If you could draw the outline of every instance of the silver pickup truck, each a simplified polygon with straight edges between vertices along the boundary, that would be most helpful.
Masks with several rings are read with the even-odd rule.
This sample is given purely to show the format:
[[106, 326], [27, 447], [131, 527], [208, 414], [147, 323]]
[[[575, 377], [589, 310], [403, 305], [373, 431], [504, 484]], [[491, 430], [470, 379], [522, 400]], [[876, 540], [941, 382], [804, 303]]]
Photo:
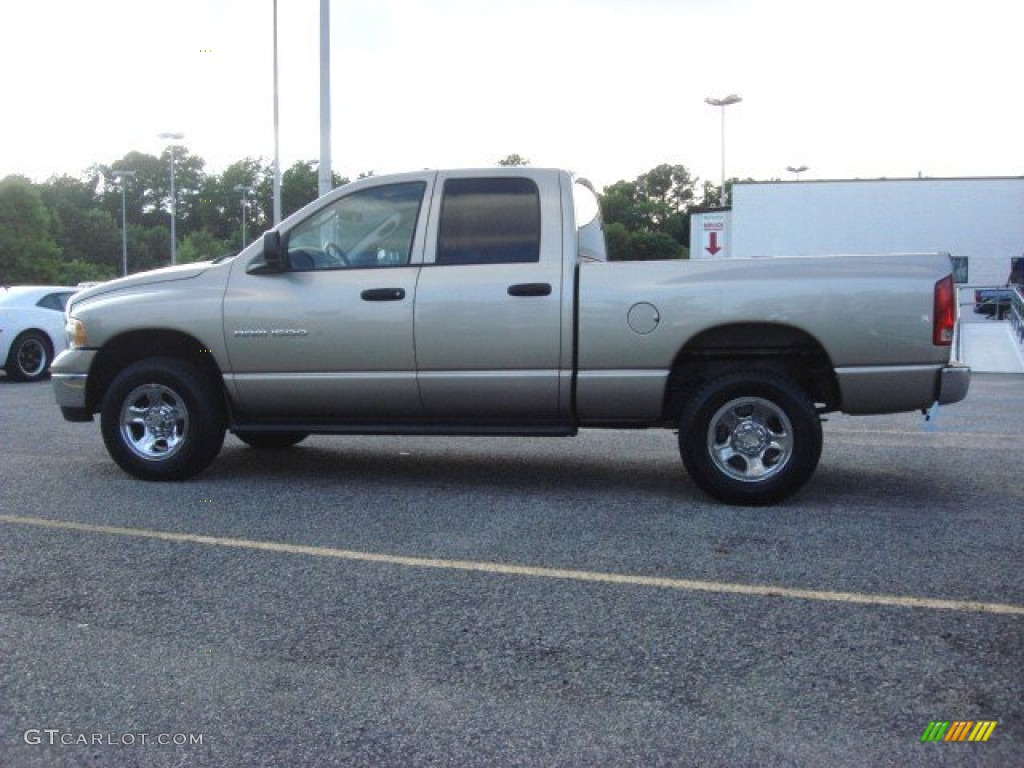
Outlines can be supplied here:
[[695, 484], [729, 504], [770, 504], [788, 497], [812, 476], [822, 448], [821, 415], [832, 411], [865, 414], [916, 410], [965, 398], [971, 371], [950, 361], [957, 310], [949, 259], [930, 255], [608, 263], [597, 199], [587, 185], [555, 169], [510, 168], [422, 172], [365, 179], [337, 189], [293, 215], [234, 257], [143, 273], [99, 285], [73, 297], [67, 311], [68, 347], [51, 368], [57, 401], [68, 421], [89, 421], [99, 412], [104, 444], [125, 471], [145, 480], [181, 480], [195, 475], [214, 461], [228, 429], [254, 448], [283, 449], [312, 434], [574, 435], [580, 428], [678, 428], [681, 457]]

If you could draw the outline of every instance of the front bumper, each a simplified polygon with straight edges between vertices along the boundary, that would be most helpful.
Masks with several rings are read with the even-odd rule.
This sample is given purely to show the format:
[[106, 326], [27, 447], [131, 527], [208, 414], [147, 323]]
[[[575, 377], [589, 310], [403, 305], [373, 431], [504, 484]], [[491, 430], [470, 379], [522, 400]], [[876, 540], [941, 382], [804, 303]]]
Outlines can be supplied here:
[[87, 394], [88, 372], [97, 350], [79, 349], [70, 349], [60, 353], [51, 366], [51, 381], [57, 403], [67, 421], [92, 421], [92, 412], [88, 405]]
[[936, 401], [941, 405], [956, 403], [965, 399], [969, 390], [971, 374], [971, 367], [961, 364], [953, 364], [941, 370]]

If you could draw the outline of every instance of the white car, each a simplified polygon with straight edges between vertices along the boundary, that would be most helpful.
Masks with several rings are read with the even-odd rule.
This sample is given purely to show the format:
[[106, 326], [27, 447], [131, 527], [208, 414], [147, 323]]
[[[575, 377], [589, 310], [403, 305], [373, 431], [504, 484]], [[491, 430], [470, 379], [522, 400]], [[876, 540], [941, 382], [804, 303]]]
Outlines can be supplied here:
[[16, 286], [0, 288], [0, 359], [4, 365], [8, 378], [19, 381], [36, 381], [45, 377], [55, 356], [66, 347], [64, 312], [68, 300], [79, 288], [59, 286]]

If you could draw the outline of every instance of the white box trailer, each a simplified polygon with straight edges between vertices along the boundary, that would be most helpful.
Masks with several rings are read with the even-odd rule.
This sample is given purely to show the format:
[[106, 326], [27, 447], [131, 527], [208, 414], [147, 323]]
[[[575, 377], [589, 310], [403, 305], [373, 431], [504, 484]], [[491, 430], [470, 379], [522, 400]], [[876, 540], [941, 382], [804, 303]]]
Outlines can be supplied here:
[[706, 253], [709, 239], [699, 213], [691, 221], [691, 258], [743, 258], [850, 253], [944, 252], [968, 259], [968, 285], [999, 285], [1007, 282], [1012, 258], [1024, 256], [1024, 177], [988, 177], [984, 178], [902, 179], [768, 182], [742, 182], [733, 186], [731, 216], [725, 218], [729, 229], [717, 237], [717, 243], [729, 245], [715, 254]]

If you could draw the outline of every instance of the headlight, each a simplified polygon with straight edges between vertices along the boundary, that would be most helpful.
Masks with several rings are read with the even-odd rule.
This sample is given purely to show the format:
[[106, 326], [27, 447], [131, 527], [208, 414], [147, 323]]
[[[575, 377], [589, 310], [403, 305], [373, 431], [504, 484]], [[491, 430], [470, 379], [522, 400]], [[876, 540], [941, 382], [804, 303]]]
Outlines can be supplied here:
[[86, 346], [87, 339], [85, 326], [83, 322], [75, 318], [69, 317], [66, 323], [65, 330], [69, 348], [78, 348]]

